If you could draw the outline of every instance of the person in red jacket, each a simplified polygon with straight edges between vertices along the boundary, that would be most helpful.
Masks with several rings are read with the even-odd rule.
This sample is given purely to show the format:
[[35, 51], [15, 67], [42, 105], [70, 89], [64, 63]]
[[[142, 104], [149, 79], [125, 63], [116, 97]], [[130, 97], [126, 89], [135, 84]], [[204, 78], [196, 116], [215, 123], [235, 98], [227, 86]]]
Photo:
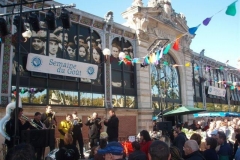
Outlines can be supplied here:
[[140, 133], [140, 147], [141, 145], [140, 150], [145, 153], [148, 158], [148, 154], [149, 148], [152, 142], [152, 140], [148, 131], [144, 130], [143, 129]]

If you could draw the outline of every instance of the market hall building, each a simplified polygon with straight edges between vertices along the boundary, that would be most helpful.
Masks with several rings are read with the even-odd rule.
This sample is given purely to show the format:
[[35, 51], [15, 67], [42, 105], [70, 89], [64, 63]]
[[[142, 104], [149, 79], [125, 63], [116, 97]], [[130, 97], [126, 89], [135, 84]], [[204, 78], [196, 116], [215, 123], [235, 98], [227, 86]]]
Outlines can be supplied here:
[[[97, 112], [101, 118], [107, 114], [107, 109], [113, 107], [119, 120], [119, 136], [120, 140], [135, 134], [144, 129], [151, 130], [153, 116], [161, 116], [161, 113], [175, 109], [182, 105], [203, 108], [205, 102], [206, 109], [212, 111], [232, 111], [239, 112], [240, 102], [240, 95], [237, 89], [226, 87], [226, 83], [217, 83], [223, 81], [239, 82], [239, 74], [236, 69], [228, 66], [223, 69], [210, 69], [219, 68], [225, 64], [204, 56], [204, 51], [199, 54], [189, 49], [194, 36], [187, 34], [188, 30], [186, 18], [183, 14], [174, 12], [170, 1], [162, 1], [149, 0], [148, 4], [143, 6], [142, 0], [136, 0], [121, 14], [127, 21], [122, 25], [114, 21], [114, 12], [108, 12], [104, 18], [73, 8], [67, 10], [72, 11], [71, 20], [72, 24], [69, 30], [63, 30], [61, 20], [57, 19], [57, 28], [51, 32], [45, 24], [41, 22], [41, 30], [37, 33], [33, 33], [31, 38], [21, 41], [20, 63], [16, 57], [17, 38], [15, 25], [8, 26], [12, 33], [4, 38], [1, 44], [1, 83], [0, 87], [1, 93], [0, 103], [1, 107], [0, 117], [4, 117], [6, 105], [11, 101], [12, 95], [16, 90], [16, 67], [18, 62], [20, 66], [20, 95], [22, 99], [24, 115], [32, 118], [35, 112], [45, 112], [46, 105], [51, 105], [56, 114], [58, 123], [65, 118], [66, 113], [71, 113], [76, 110], [84, 122], [93, 112]], [[98, 66], [97, 78], [93, 80], [62, 75], [31, 72], [26, 69], [27, 55], [31, 53], [85, 63], [94, 64]], [[118, 53], [123, 52], [131, 58], [144, 57], [150, 53], [151, 46], [155, 48], [154, 42], [159, 42], [160, 47], [174, 41], [178, 36], [185, 34], [180, 40], [180, 49], [177, 51], [171, 48], [169, 52], [161, 58], [158, 65], [151, 65], [132, 64], [119, 63]], [[226, 90], [228, 94], [224, 97], [208, 94], [208, 86]], [[84, 124], [83, 129], [84, 141], [88, 142], [88, 128]], [[101, 51], [108, 47], [111, 51], [111, 57], [105, 57]], [[63, 5], [53, 1], [44, 3], [44, 7]], [[41, 5], [26, 5], [23, 10], [41, 8]], [[44, 21], [45, 11], [39, 11], [40, 21]], [[11, 8], [0, 9], [6, 13], [11, 12]], [[56, 15], [60, 17], [61, 9], [56, 9]], [[174, 123], [174, 117], [164, 119]], [[60, 137], [57, 129], [55, 129], [56, 138]], [[187, 118], [178, 117], [183, 123]], [[190, 63], [191, 67], [185, 67], [185, 63]], [[14, 2], [5, 0], [5, 4]], [[25, 23], [25, 27], [29, 27], [29, 23]], [[9, 15], [8, 18], [14, 19]], [[175, 64], [180, 65], [176, 68]]]

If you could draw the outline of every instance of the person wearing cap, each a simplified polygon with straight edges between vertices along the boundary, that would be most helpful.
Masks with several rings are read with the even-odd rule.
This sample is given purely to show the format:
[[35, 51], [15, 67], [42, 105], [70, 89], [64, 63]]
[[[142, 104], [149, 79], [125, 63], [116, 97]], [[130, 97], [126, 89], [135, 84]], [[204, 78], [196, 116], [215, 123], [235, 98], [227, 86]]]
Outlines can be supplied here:
[[36, 53], [34, 54], [39, 54], [43, 55], [47, 54], [45, 52], [45, 47], [46, 31], [41, 30], [36, 33], [34, 30], [32, 33], [32, 48], [31, 52]]
[[107, 126], [108, 141], [110, 142], [113, 141], [118, 141], [118, 134], [119, 120], [116, 115], [114, 110], [110, 109], [108, 113], [109, 113], [110, 117], [109, 119], [104, 121], [104, 125]]
[[73, 135], [73, 143], [76, 147], [76, 142], [78, 141], [80, 152], [81, 159], [85, 159], [85, 157], [83, 151], [83, 142], [82, 129], [83, 123], [82, 125], [82, 120], [78, 117], [77, 112], [78, 111], [74, 111], [72, 114], [73, 122], [72, 120], [73, 127], [73, 131], [72, 129]]
[[213, 130], [210, 135], [212, 136], [210, 137], [217, 139], [218, 130]]
[[51, 33], [50, 32], [49, 45], [49, 56], [59, 58], [61, 58], [61, 54], [59, 46], [60, 41], [61, 42], [59, 38], [55, 35]]
[[104, 155], [105, 159], [106, 160], [123, 160], [124, 150], [122, 145], [118, 142], [109, 142], [105, 148], [104, 149], [100, 149], [98, 150], [98, 154]]
[[[69, 40], [68, 35], [68, 33], [65, 29], [64, 36], [63, 35], [63, 28], [62, 27], [58, 27], [58, 29], [57, 27], [53, 33], [54, 34], [58, 37], [58, 40], [59, 38], [61, 42], [63, 39], [64, 45], [66, 47], [68, 43], [68, 38]], [[60, 44], [59, 45], [59, 46], [62, 50], [62, 45]]]

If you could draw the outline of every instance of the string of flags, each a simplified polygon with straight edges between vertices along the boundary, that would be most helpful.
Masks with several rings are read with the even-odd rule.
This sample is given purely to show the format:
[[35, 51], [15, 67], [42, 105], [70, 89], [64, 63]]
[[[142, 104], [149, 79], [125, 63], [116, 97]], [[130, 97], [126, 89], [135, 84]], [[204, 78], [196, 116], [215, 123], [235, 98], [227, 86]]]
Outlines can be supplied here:
[[[129, 55], [125, 55], [125, 53], [124, 52], [120, 52], [119, 57], [119, 64], [123, 63], [126, 65], [133, 65], [134, 63], [139, 64], [137, 63], [141, 64], [142, 67], [148, 66], [149, 64], [153, 64], [158, 65], [158, 64], [160, 60], [163, 56], [164, 55], [168, 54], [169, 50], [172, 48], [177, 51], [180, 49], [179, 42], [180, 44], [180, 39], [184, 36], [188, 34], [193, 35], [195, 35], [195, 33], [201, 25], [202, 24], [205, 26], [207, 26], [215, 15], [219, 13], [225, 9], [221, 9], [221, 10], [217, 12], [213, 15], [204, 19], [201, 23], [194, 27], [188, 29], [188, 32], [185, 33], [176, 37], [176, 39], [170, 42], [164, 46], [159, 50], [158, 50], [154, 53], [147, 54], [146, 56], [138, 58], [134, 58], [132, 59]], [[236, 3], [239, 1], [237, 0], [227, 6], [227, 8], [225, 12], [226, 15], [231, 16], [235, 16], [237, 12], [236, 7]], [[189, 62], [184, 65], [176, 65], [178, 64], [172, 65], [176, 67], [179, 66], [183, 66], [190, 67], [191, 65]], [[163, 61], [162, 65], [168, 65], [170, 64], [166, 61]], [[225, 68], [221, 67], [217, 69], [223, 70]], [[239, 68], [240, 70], [240, 65]], [[194, 68], [197, 69], [199, 68]]]

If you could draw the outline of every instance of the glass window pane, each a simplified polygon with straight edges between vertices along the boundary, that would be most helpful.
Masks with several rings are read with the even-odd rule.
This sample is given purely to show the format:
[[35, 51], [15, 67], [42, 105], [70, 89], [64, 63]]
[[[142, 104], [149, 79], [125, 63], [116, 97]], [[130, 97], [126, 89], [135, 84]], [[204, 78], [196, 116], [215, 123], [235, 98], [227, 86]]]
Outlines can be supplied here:
[[93, 106], [102, 107], [104, 107], [104, 94], [99, 94], [93, 93], [93, 101], [92, 99]]
[[62, 93], [63, 97], [64, 105], [67, 105], [78, 106], [78, 92], [70, 91], [62, 91], [63, 95]]
[[206, 107], [207, 111], [214, 111], [215, 110], [214, 105], [213, 103], [206, 103]]
[[119, 71], [114, 71], [113, 69], [112, 74], [112, 86], [115, 87], [122, 87], [122, 79], [121, 72]]
[[136, 106], [135, 107], [136, 103], [135, 98], [134, 96], [126, 96], [126, 107], [131, 108], [135, 108]]
[[119, 65], [119, 54], [121, 51], [121, 41], [119, 41], [119, 38], [115, 38], [112, 43], [111, 50], [111, 58], [110, 56], [111, 63], [111, 67], [115, 69], [121, 70], [123, 64]]
[[214, 104], [215, 110], [216, 111], [222, 111], [222, 105], [220, 104]]
[[159, 110], [160, 109], [159, 102], [157, 101], [152, 101], [152, 108], [155, 110]]
[[65, 104], [64, 103], [64, 91], [60, 90], [49, 90], [49, 104], [56, 105], [67, 105]]
[[[28, 93], [29, 89], [30, 88], [24, 87], [19, 87], [19, 91], [21, 99], [23, 104], [25, 103], [29, 103], [29, 91]], [[16, 86], [12, 86], [12, 92], [15, 96], [16, 94]], [[17, 97], [12, 97], [15, 102], [16, 98]]]
[[[92, 79], [92, 84], [97, 85], [101, 85], [104, 83], [102, 82], [104, 71], [103, 73], [103, 68], [99, 67], [98, 68], [97, 78], [93, 80]], [[87, 80], [89, 79], [84, 79]]]
[[28, 103], [37, 104], [47, 104], [47, 99], [46, 95], [47, 97], [46, 93], [47, 95], [47, 90], [42, 88], [30, 88], [28, 92], [29, 92], [29, 96], [30, 102]]
[[[229, 110], [228, 104], [222, 104], [222, 111], [228, 112]], [[230, 107], [231, 109], [231, 106]]]
[[92, 93], [80, 92], [80, 106], [92, 106]]
[[124, 73], [124, 83], [126, 88], [134, 88], [134, 74], [132, 73]]
[[113, 107], [125, 107], [124, 98], [124, 96], [120, 95], [112, 95], [112, 103]]

